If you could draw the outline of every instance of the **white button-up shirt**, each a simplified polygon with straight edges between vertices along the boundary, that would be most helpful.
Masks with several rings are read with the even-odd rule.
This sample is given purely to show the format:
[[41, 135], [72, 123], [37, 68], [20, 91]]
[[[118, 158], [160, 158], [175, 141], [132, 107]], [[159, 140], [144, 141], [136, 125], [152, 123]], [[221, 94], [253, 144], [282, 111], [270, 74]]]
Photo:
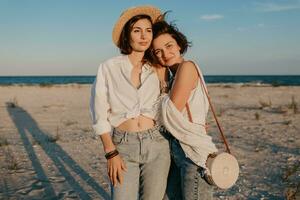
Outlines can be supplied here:
[[150, 65], [146, 64], [142, 65], [141, 80], [141, 84], [139, 88], [134, 87], [131, 82], [131, 72], [133, 67], [128, 56], [122, 56], [114, 57], [100, 64], [96, 79], [93, 84], [91, 94], [90, 108], [94, 131], [97, 136], [111, 131], [113, 127], [116, 127], [128, 119], [137, 117], [141, 115], [154, 119], [157, 115], [158, 103], [158, 98], [160, 94], [160, 88], [158, 76]]

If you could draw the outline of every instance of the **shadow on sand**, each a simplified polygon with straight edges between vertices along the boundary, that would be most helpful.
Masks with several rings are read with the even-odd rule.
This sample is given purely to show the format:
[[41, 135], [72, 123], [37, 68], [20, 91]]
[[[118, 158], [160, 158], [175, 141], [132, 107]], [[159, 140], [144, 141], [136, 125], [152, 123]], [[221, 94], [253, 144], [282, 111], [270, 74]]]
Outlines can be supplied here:
[[69, 169], [78, 175], [85, 183], [87, 185], [94, 189], [100, 196], [100, 198], [106, 200], [110, 199], [108, 193], [83, 169], [63, 150], [61, 146], [60, 146], [54, 142], [49, 142], [49, 135], [44, 132], [39, 128], [38, 124], [30, 115], [27, 111], [22, 108], [18, 106], [12, 107], [7, 104], [6, 108], [20, 135], [26, 151], [34, 169], [37, 177], [39, 181], [41, 181], [42, 186], [45, 190], [44, 198], [51, 199], [58, 199], [62, 197], [57, 196], [51, 184], [51, 182], [47, 176], [37, 156], [28, 136], [30, 133], [33, 138], [41, 147], [47, 155], [53, 162], [55, 166], [68, 183], [71, 188], [76, 192], [80, 199], [93, 199], [70, 173]]

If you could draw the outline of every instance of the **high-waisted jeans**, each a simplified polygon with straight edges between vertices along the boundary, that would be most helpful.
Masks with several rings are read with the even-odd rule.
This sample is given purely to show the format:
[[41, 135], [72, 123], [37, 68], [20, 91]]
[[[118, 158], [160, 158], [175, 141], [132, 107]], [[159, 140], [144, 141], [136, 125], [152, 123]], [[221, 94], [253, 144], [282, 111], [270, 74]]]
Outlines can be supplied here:
[[168, 180], [167, 190], [165, 195], [164, 200], [208, 200], [213, 200], [213, 187], [210, 185], [202, 178], [204, 168], [200, 167], [193, 163], [190, 159], [186, 157], [184, 152], [180, 145], [179, 141], [172, 137], [171, 136], [170, 143], [171, 155], [172, 159], [171, 164]]
[[127, 172], [123, 173], [124, 178], [122, 186], [118, 184], [116, 187], [111, 186], [112, 190], [112, 199], [117, 200], [135, 200], [139, 199], [148, 200], [162, 200], [166, 190], [167, 179], [170, 165], [170, 152], [169, 143], [166, 135], [161, 131], [159, 125], [145, 131], [137, 132], [129, 132], [114, 130], [112, 138], [127, 168]]

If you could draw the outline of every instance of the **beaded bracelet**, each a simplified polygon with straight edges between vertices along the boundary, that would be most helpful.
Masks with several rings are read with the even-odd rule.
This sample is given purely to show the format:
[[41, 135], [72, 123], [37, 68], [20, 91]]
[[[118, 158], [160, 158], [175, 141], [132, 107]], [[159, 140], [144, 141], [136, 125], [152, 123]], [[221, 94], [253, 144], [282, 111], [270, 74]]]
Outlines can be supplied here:
[[109, 152], [105, 154], [105, 158], [108, 159], [110, 159], [118, 155], [119, 153], [117, 149], [114, 150]]

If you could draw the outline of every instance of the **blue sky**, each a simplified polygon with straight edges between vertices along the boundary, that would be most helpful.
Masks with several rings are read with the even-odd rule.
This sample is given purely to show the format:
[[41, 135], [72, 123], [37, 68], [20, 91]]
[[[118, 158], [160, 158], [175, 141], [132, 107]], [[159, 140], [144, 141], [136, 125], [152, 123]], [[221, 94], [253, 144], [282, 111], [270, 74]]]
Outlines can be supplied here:
[[163, 11], [171, 10], [168, 16], [168, 21], [175, 21], [179, 29], [186, 35], [193, 45], [186, 55], [186, 59], [193, 59], [198, 62], [204, 74], [209, 75], [262, 75], [266, 74], [275, 75], [300, 75], [300, 0], [255, 0], [251, 1], [235, 0], [197, 0], [173, 1], [169, 0], [145, 1], [122, 0], [118, 1], [82, 0], [0, 0], [0, 76], [11, 75], [95, 75], [99, 64], [106, 59], [119, 54], [118, 49], [112, 44], [111, 33], [112, 27], [122, 11], [131, 6], [150, 4], [158, 7]]

